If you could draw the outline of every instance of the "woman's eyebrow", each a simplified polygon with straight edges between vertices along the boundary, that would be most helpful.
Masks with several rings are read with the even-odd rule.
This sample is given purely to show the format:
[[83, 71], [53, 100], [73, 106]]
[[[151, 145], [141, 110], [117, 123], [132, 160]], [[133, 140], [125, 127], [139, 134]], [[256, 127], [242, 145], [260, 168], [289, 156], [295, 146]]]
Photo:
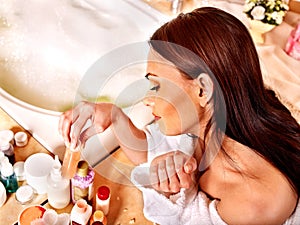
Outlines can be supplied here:
[[147, 73], [145, 76], [145, 78], [149, 80], [149, 76], [156, 76], [156, 77], [158, 76], [152, 73]]

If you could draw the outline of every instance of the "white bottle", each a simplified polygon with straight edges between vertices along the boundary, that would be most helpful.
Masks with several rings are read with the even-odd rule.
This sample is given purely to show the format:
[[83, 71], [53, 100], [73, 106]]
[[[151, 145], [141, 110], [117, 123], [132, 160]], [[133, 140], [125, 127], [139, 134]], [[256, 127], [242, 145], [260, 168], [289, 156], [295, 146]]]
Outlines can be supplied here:
[[106, 215], [108, 214], [110, 205], [110, 191], [109, 187], [105, 186], [100, 186], [97, 191], [96, 198], [96, 210], [101, 210]]
[[88, 204], [86, 200], [84, 199], [81, 199], [77, 200], [71, 211], [70, 220], [71, 218], [71, 225], [87, 225], [92, 214], [92, 206]]
[[54, 208], [59, 209], [65, 208], [70, 202], [70, 180], [62, 177], [61, 170], [61, 163], [60, 163], [57, 155], [55, 155], [55, 159], [52, 170], [51, 171], [47, 178], [47, 189], [48, 201], [50, 205]]

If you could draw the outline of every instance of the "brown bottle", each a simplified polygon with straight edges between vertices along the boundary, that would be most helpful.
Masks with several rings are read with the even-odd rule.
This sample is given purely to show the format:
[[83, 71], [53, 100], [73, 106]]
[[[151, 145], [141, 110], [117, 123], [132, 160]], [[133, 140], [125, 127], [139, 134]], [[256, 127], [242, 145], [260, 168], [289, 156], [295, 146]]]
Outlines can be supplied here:
[[67, 179], [71, 179], [75, 174], [77, 170], [77, 166], [79, 161], [80, 161], [81, 155], [82, 146], [80, 142], [77, 146], [78, 147], [73, 148], [69, 146], [66, 147], [66, 149], [63, 161], [62, 168], [62, 176]]

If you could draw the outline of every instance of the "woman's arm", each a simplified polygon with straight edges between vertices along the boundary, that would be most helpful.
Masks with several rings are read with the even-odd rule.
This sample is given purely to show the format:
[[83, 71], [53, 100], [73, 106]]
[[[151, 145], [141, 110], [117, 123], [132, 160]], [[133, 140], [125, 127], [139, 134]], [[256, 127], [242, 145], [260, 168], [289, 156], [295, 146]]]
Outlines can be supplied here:
[[145, 132], [139, 129], [134, 125], [130, 119], [120, 108], [115, 108], [116, 111], [113, 122], [111, 127], [123, 151], [128, 158], [136, 165], [147, 162], [147, 152], [148, 146]]
[[[145, 133], [134, 126], [134, 125], [125, 113], [118, 107], [111, 103], [100, 103], [80, 102], [77, 106], [61, 115], [59, 125], [59, 131], [64, 139], [65, 143], [75, 147], [79, 141], [83, 144], [91, 137], [98, 133], [102, 133], [109, 127], [111, 127], [122, 149], [127, 156], [134, 164], [139, 164], [147, 161], [147, 142]], [[91, 125], [86, 128], [86, 123], [91, 120]]]

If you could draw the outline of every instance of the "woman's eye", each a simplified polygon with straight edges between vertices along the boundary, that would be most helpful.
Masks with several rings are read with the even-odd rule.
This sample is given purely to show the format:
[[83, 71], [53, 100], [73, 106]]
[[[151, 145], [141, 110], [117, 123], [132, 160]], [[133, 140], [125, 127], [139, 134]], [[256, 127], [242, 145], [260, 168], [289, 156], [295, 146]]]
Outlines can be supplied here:
[[147, 73], [145, 76], [146, 79], [150, 81], [151, 85], [150, 90], [153, 91], [158, 91], [160, 87], [160, 85], [150, 79], [149, 80], [149, 76], [151, 76], [151, 73]]
[[152, 91], [158, 91], [160, 86], [158, 85], [154, 86], [149, 89]]

